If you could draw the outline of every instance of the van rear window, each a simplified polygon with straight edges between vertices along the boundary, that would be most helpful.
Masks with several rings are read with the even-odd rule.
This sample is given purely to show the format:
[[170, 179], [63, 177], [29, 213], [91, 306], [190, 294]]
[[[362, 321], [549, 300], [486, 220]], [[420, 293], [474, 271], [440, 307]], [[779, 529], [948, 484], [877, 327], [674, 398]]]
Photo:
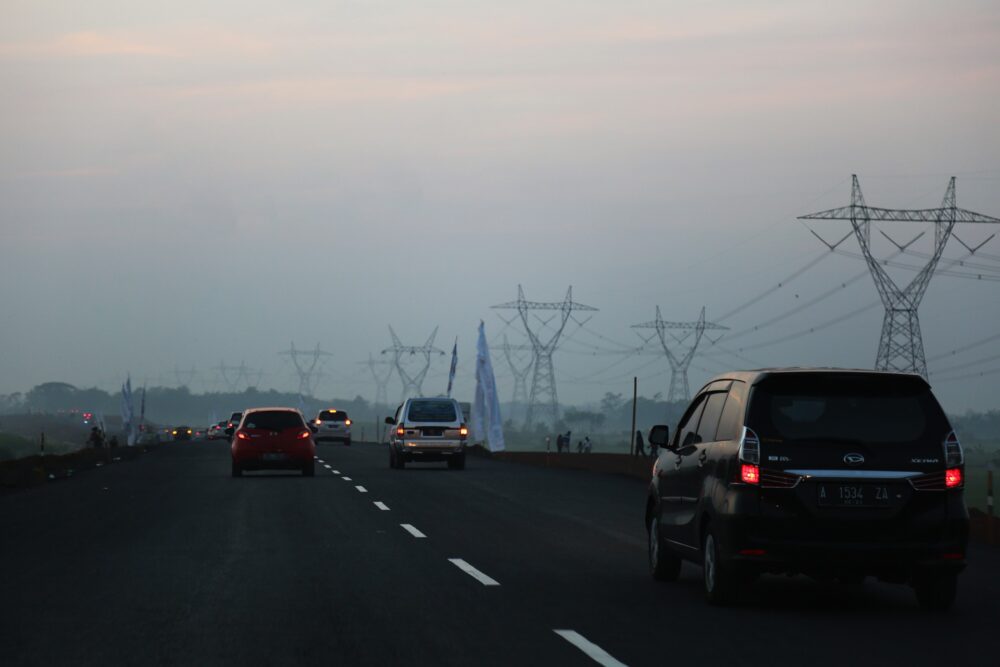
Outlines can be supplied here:
[[452, 422], [456, 421], [456, 414], [454, 401], [449, 400], [420, 400], [411, 402], [408, 413], [408, 420], [414, 422]]
[[927, 385], [918, 378], [899, 376], [804, 374], [770, 377], [754, 386], [747, 424], [764, 440], [803, 444], [829, 442], [870, 443], [912, 443], [928, 439], [943, 440], [949, 428], [946, 417]]
[[340, 411], [322, 411], [319, 415], [319, 420], [323, 422], [345, 422], [348, 417], [346, 412]]

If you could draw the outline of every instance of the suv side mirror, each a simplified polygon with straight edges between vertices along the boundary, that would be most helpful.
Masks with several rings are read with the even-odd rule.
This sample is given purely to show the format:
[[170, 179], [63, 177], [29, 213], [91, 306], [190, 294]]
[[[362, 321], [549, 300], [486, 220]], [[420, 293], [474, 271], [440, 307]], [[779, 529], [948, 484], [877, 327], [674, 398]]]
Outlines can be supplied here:
[[389, 416], [391, 417], [386, 417], [384, 421], [386, 425], [395, 425], [396, 423], [394, 417]]
[[312, 433], [318, 433], [319, 429], [317, 425], [313, 423], [309, 423], [308, 426]]
[[656, 425], [651, 427], [648, 436], [648, 442], [652, 445], [654, 445], [659, 448], [669, 448], [669, 425]]

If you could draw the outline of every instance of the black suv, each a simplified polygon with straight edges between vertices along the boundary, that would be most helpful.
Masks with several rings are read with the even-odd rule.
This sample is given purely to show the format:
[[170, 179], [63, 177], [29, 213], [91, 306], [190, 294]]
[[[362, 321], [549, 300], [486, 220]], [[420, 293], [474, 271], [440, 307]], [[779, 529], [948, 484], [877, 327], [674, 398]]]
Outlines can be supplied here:
[[651, 572], [657, 580], [676, 580], [683, 559], [703, 565], [705, 591], [710, 604], [731, 602], [741, 584], [764, 572], [798, 573], [859, 583], [867, 576], [912, 585], [921, 606], [945, 610], [954, 602], [957, 574], [964, 569], [969, 520], [963, 494], [964, 472], [962, 447], [926, 381], [917, 375], [834, 369], [776, 369], [730, 373], [716, 377], [700, 390], [683, 415], [671, 440], [667, 426], [653, 426], [648, 440], [662, 448], [654, 467], [645, 511]]

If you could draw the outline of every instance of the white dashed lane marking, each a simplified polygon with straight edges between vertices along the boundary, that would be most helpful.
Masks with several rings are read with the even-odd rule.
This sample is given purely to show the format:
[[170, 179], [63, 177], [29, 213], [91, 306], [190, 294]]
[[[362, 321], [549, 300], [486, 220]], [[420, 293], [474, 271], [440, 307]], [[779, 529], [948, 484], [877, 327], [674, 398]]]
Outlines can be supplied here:
[[573, 630], [565, 630], [555, 629], [554, 632], [575, 646], [593, 660], [604, 667], [626, 667], [623, 663], [616, 659], [601, 648]]
[[499, 586], [500, 583], [478, 570], [462, 559], [456, 558], [450, 558], [449, 561], [464, 572], [486, 586]]
[[375, 501], [373, 504], [379, 509], [383, 511], [389, 511], [390, 509], [386, 504], [380, 501]]
[[363, 486], [358, 485], [354, 487], [361, 493], [367, 493], [367, 489]]
[[331, 469], [331, 466], [328, 464], [324, 464], [324, 465], [327, 469]]
[[342, 476], [342, 479], [345, 481], [352, 481], [350, 477], [344, 476]]
[[339, 475], [341, 474], [339, 470], [337, 470], [333, 469], [332, 471], [331, 469], [332, 474]]
[[410, 533], [413, 537], [418, 538], [426, 538], [426, 535], [412, 525], [410, 524], [400, 524], [403, 529]]

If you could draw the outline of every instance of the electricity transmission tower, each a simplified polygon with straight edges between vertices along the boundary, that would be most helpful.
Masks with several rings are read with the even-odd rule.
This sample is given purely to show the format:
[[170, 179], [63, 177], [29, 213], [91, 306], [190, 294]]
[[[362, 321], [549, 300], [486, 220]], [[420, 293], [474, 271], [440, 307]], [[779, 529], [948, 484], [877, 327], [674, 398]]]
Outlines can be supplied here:
[[230, 393], [236, 393], [240, 377], [239, 372], [241, 367], [231, 366], [227, 366], [224, 362], [220, 362], [219, 366], [213, 368], [217, 373]]
[[322, 358], [332, 356], [330, 352], [322, 351], [318, 342], [315, 349], [310, 351], [298, 350], [292, 341], [289, 349], [278, 354], [290, 357], [299, 379], [299, 387], [298, 392], [300, 397], [313, 396], [319, 378], [321, 374], [319, 368]]
[[[382, 360], [375, 360], [369, 352], [369, 357], [367, 362], [360, 362], [368, 367], [376, 384], [376, 392], [373, 407], [388, 406], [388, 397], [387, 388], [394, 366], [393, 362]], [[380, 375], [378, 368], [383, 367], [389, 369], [385, 373]]]
[[197, 375], [196, 367], [193, 364], [190, 370], [181, 370], [175, 364], [174, 373], [178, 386], [190, 387]]
[[[703, 307], [697, 322], [672, 322], [663, 320], [659, 306], [657, 306], [655, 320], [635, 325], [631, 328], [655, 329], [671, 368], [671, 380], [667, 398], [668, 402], [685, 401], [690, 398], [690, 392], [687, 373], [702, 338], [706, 330], [728, 330], [728, 327], [705, 321], [705, 308]], [[673, 344], [680, 345], [693, 334], [694, 339], [686, 351], [679, 355], [670, 349]], [[679, 338], [670, 332], [675, 330], [686, 331], [686, 334]], [[673, 343], [668, 343], [667, 339], [668, 335], [673, 339]]]
[[[523, 287], [518, 285], [518, 300], [492, 306], [496, 309], [516, 309], [524, 326], [533, 350], [533, 362], [532, 380], [525, 423], [532, 424], [536, 416], [536, 411], [546, 414], [553, 424], [559, 420], [559, 408], [552, 355], [557, 348], [560, 338], [573, 311], [597, 311], [598, 309], [572, 301], [572, 285], [568, 289], [563, 302], [537, 302], [527, 301], [524, 296]], [[555, 331], [546, 339], [541, 330], [537, 333], [531, 329], [527, 313], [533, 310], [547, 310], [558, 311], [558, 324], [554, 326]]]
[[[522, 410], [528, 401], [527, 378], [534, 364], [534, 347], [529, 345], [511, 345], [504, 334], [502, 349], [506, 360], [511, 370], [514, 382], [513, 393], [511, 401], [512, 415], [515, 410]], [[533, 353], [528, 355], [526, 364], [523, 355], [516, 354], [525, 351]]]
[[[393, 363], [403, 385], [403, 400], [409, 397], [416, 397], [423, 396], [422, 385], [430, 366], [432, 354], [445, 355], [444, 351], [434, 346], [434, 340], [438, 331], [438, 327], [435, 328], [425, 343], [421, 346], [404, 346], [390, 325], [388, 328], [393, 341], [393, 346], [382, 350], [382, 354], [393, 352]], [[410, 374], [403, 366], [402, 361], [404, 353], [411, 356], [422, 355], [424, 363], [418, 372]]]
[[[849, 220], [871, 274], [885, 310], [875, 369], [918, 373], [927, 378], [927, 369], [918, 315], [918, 309], [947, 243], [957, 223], [1000, 223], [1000, 219], [958, 208], [956, 204], [955, 177], [950, 178], [941, 207], [928, 209], [890, 209], [867, 206], [856, 175], [852, 175], [851, 204], [847, 206], [802, 216], [798, 219], [837, 220]], [[883, 265], [871, 254], [871, 221], [882, 222], [933, 222], [935, 232], [933, 253], [927, 262], [908, 285], [901, 287], [890, 278]], [[902, 246], [882, 232], [901, 252], [924, 234], [921, 234]], [[956, 238], [972, 254], [983, 246], [990, 238], [974, 248]], [[843, 240], [835, 244], [824, 243], [832, 250]]]

